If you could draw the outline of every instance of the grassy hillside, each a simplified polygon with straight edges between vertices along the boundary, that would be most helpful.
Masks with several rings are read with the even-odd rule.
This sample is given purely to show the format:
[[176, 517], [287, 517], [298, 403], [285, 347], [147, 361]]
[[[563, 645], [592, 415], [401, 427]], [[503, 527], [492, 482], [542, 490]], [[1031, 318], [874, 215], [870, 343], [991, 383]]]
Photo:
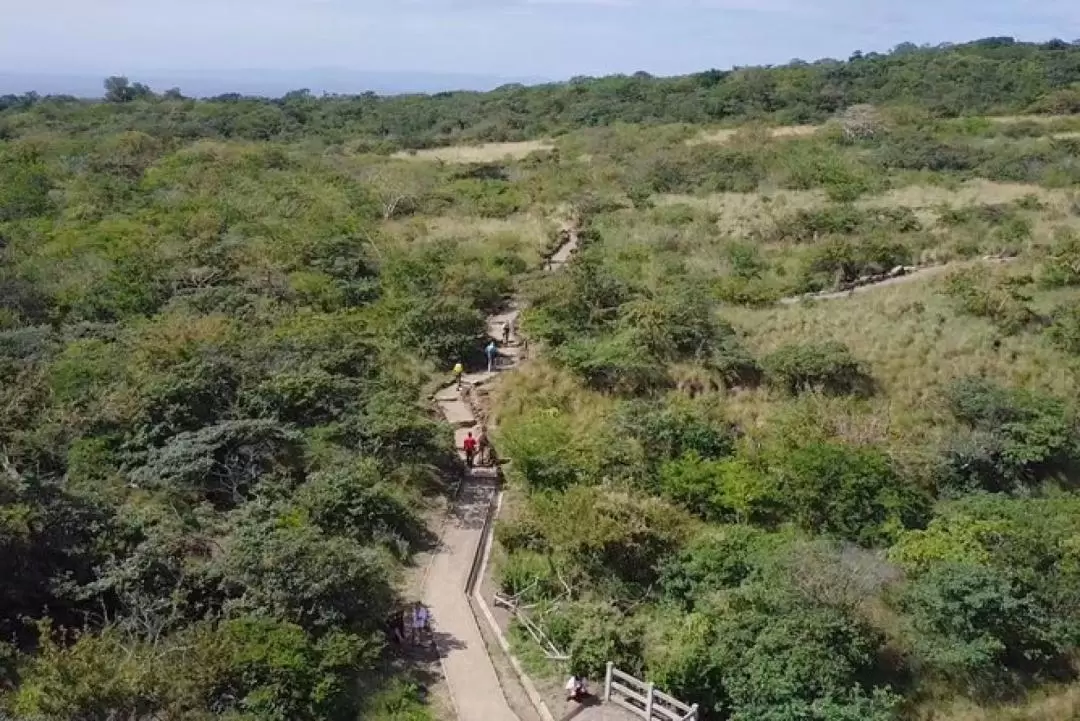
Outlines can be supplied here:
[[[499, 448], [517, 499], [498, 531], [501, 587], [537, 603], [540, 621], [580, 671], [596, 676], [608, 659], [702, 705], [712, 719], [1066, 718], [1075, 713], [1080, 597], [1076, 484], [1080, 442], [1076, 413], [1080, 349], [1080, 121], [1073, 114], [1076, 47], [985, 41], [967, 46], [681, 79], [612, 79], [448, 97], [191, 101], [128, 95], [98, 104], [8, 97], [0, 114], [0, 579], [0, 711], [19, 718], [423, 719], [431, 715], [383, 633], [386, 617], [408, 587], [414, 557], [433, 542], [423, 519], [461, 475], [448, 434], [422, 401], [456, 361], [479, 362], [486, 314], [521, 292], [533, 361], [504, 382], [496, 400]], [[561, 274], [537, 273], [567, 215], [582, 218], [583, 249]], [[749, 117], [817, 123], [794, 130], [752, 123], [721, 130], [713, 123]], [[901, 267], [905, 277], [846, 296], [850, 285]], [[460, 139], [505, 142], [399, 154]], [[1022, 113], [1057, 112], [1030, 117], [966, 117], [970, 112]], [[804, 294], [839, 290], [836, 299], [799, 300]]]
[[[542, 346], [538, 361], [506, 383], [498, 400], [500, 445], [524, 497], [499, 529], [502, 589], [537, 604], [535, 613], [577, 670], [596, 677], [609, 657], [709, 709], [709, 718], [1060, 718], [1076, 713], [1075, 694], [1056, 685], [1073, 679], [1077, 622], [1076, 490], [1080, 435], [1077, 419], [1080, 207], [1074, 185], [1044, 163], [1064, 139], [1056, 123], [938, 122], [885, 115], [872, 135], [851, 141], [835, 125], [798, 137], [746, 129], [711, 146], [629, 128], [569, 136], [558, 143], [560, 158], [574, 157], [592, 176], [585, 249], [564, 275], [530, 282], [525, 328]], [[779, 304], [779, 299], [834, 286], [906, 265], [911, 275], [829, 299]]]

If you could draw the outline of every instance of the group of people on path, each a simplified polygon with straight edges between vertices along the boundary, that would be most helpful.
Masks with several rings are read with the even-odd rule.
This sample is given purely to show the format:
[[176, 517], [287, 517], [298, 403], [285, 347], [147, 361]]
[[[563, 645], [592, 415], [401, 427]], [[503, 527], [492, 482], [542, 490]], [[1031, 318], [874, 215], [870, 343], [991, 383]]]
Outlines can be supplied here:
[[[485, 357], [487, 361], [487, 372], [490, 373], [496, 370], [499, 353], [499, 347], [496, 339], [492, 338], [484, 349]], [[503, 323], [501, 330], [501, 338], [503, 346], [509, 346], [513, 332], [513, 323], [509, 320]], [[462, 363], [458, 361], [453, 368], [453, 372], [456, 384], [459, 389], [462, 387], [465, 368]]]
[[485, 466], [493, 464], [493, 458], [492, 449], [488, 435], [486, 426], [481, 426], [479, 433], [479, 437], [474, 437], [471, 431], [467, 433], [466, 437], [463, 442], [463, 449], [465, 454], [466, 466], [471, 469], [477, 463]]
[[422, 645], [426, 642], [431, 642], [431, 615], [429, 609], [420, 602], [416, 602], [408, 605], [399, 612], [394, 613], [391, 620], [392, 630], [394, 636], [398, 642], [405, 644]]

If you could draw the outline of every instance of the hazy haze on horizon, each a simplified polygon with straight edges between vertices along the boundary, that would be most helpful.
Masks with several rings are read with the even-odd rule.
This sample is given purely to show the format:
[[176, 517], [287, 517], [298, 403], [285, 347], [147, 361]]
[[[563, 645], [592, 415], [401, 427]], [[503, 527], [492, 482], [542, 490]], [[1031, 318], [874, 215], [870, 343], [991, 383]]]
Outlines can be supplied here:
[[0, 69], [11, 74], [111, 75], [198, 75], [199, 70], [228, 74], [251, 69], [312, 72], [321, 67], [376, 73], [448, 73], [489, 78], [564, 78], [641, 70], [665, 75], [738, 65], [783, 63], [793, 58], [847, 57], [853, 49], [884, 51], [901, 42], [936, 43], [1007, 34], [1025, 40], [1080, 38], [1080, 2], [1065, 0], [913, 0], [903, 4], [882, 0], [403, 0], [376, 2], [358, 0], [47, 0], [0, 0]]

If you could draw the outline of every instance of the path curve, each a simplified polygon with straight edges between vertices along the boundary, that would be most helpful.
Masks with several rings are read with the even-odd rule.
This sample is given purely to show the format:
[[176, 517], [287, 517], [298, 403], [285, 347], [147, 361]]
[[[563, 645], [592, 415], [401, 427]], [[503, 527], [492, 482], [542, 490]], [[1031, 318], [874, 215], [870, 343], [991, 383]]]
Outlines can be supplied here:
[[[499, 490], [499, 469], [478, 467], [468, 471], [440, 534], [440, 544], [425, 574], [421, 595], [423, 603], [431, 610], [435, 640], [447, 685], [459, 721], [519, 721], [506, 699], [469, 600], [474, 564], [486, 541], [488, 512]], [[438, 391], [435, 401], [445, 420], [454, 426], [455, 444], [460, 456], [464, 458], [463, 443], [468, 432], [477, 435], [479, 428], [473, 409], [454, 384]], [[494, 373], [469, 373], [464, 376], [465, 384], [474, 389], [489, 387], [497, 381], [499, 374], [515, 367], [520, 359], [522, 347], [519, 336], [512, 338], [511, 344], [500, 348], [500, 361]], [[509, 322], [516, 331], [520, 309], [515, 297], [504, 312], [487, 317], [487, 333], [492, 338], [501, 342], [503, 324]], [[570, 229], [566, 240], [551, 258], [548, 268], [555, 271], [566, 264], [578, 246], [579, 240], [576, 229]]]
[[782, 305], [792, 305], [807, 300], [832, 300], [846, 298], [853, 295], [890, 286], [902, 284], [938, 275], [948, 270], [965, 267], [980, 263], [1007, 263], [1015, 259], [1012, 257], [987, 256], [973, 261], [950, 262], [934, 265], [919, 267], [900, 276], [889, 278], [844, 290], [804, 294], [800, 295], [781, 298], [777, 302]]

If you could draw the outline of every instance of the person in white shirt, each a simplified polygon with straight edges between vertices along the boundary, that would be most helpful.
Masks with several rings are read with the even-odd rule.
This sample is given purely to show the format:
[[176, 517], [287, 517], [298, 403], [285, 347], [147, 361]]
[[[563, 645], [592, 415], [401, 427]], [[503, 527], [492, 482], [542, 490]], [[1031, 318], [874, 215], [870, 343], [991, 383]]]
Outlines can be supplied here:
[[586, 681], [583, 677], [572, 675], [568, 680], [565, 686], [567, 697], [567, 701], [581, 701], [588, 693]]

